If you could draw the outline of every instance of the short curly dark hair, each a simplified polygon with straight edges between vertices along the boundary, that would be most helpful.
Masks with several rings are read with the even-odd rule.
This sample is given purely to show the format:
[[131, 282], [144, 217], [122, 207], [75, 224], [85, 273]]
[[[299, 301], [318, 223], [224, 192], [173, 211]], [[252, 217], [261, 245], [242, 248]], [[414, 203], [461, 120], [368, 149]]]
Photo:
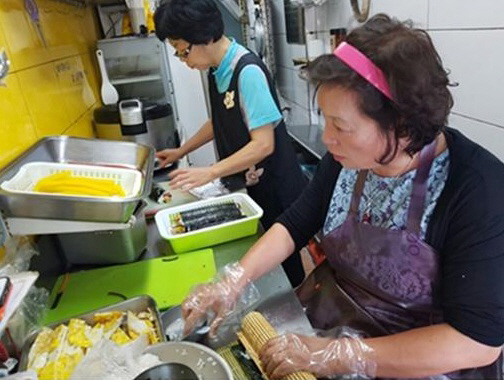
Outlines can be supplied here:
[[183, 39], [191, 44], [204, 45], [218, 40], [222, 37], [224, 30], [222, 15], [217, 6], [213, 0], [164, 0], [155, 11], [154, 18], [156, 36], [162, 41], [168, 38], [175, 39]]
[[410, 142], [404, 151], [412, 155], [434, 140], [445, 127], [450, 110], [453, 105], [453, 98], [448, 88], [449, 84], [448, 73], [443, 67], [441, 60], [427, 32], [421, 29], [413, 28], [411, 21], [401, 22], [384, 14], [377, 14], [361, 26], [353, 30], [345, 40], [364, 54], [382, 70], [389, 84], [393, 102], [335, 56], [331, 54], [320, 56], [309, 65], [307, 72], [310, 79], [317, 89], [323, 84], [330, 83], [353, 91], [358, 95], [361, 111], [378, 123], [385, 136], [389, 137], [386, 151], [378, 162], [385, 164], [391, 161], [396, 155], [400, 138], [408, 138]]

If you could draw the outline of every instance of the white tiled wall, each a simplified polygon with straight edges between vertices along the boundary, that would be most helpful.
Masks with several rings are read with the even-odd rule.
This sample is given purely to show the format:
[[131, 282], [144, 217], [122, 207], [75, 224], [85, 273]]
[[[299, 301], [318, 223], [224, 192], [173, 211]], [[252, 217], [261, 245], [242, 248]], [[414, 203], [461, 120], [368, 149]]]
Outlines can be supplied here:
[[[459, 84], [451, 89], [456, 103], [449, 121], [450, 125], [461, 130], [504, 161], [504, 77], [503, 71], [504, 54], [504, 2], [500, 0], [475, 1], [471, 0], [371, 0], [371, 15], [382, 11], [401, 20], [412, 19], [416, 26], [427, 29], [431, 35], [446, 68], [450, 70], [450, 80]], [[307, 52], [305, 46], [287, 44], [286, 39], [283, 0], [271, 0], [273, 7], [274, 38], [278, 70], [277, 80], [279, 91], [287, 105], [291, 106], [290, 122], [300, 124], [309, 121], [311, 99], [307, 88], [297, 76], [297, 68], [292, 66], [292, 58], [301, 56]], [[305, 10], [307, 40], [319, 39], [323, 41], [324, 46], [323, 50], [329, 50], [328, 32], [330, 28], [345, 27], [349, 29], [359, 25], [353, 17], [349, 0], [328, 0], [322, 6]], [[308, 50], [320, 50], [319, 43], [308, 42]]]

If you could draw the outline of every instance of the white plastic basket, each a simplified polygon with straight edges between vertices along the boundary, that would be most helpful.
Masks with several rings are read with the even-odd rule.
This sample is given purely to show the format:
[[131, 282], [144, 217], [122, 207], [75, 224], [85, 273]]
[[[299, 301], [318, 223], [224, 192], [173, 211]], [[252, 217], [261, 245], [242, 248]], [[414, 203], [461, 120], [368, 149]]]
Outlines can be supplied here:
[[[34, 187], [39, 180], [52, 174], [64, 171], [69, 171], [75, 176], [90, 178], [112, 180], [123, 188], [125, 196], [119, 198], [128, 198], [137, 196], [141, 188], [142, 180], [142, 174], [139, 170], [132, 169], [102, 166], [76, 164], [41, 162], [31, 162], [22, 166], [15, 176], [8, 180], [3, 182], [0, 186], [5, 191], [16, 193], [52, 195], [74, 197], [84, 197], [80, 195], [72, 195], [34, 192]], [[101, 198], [112, 198], [110, 197], [98, 197]]]
[[[263, 211], [251, 197], [246, 194], [240, 193], [234, 193], [209, 199], [199, 201], [188, 204], [165, 209], [160, 211], [155, 214], [155, 220], [161, 237], [169, 241], [173, 249], [177, 253], [190, 251], [236, 239], [255, 234], [257, 231], [259, 220], [263, 216]], [[241, 210], [245, 217], [237, 220], [227, 222], [217, 225], [179, 234], [173, 234], [171, 230], [170, 216], [177, 213], [192, 210], [201, 207], [228, 202], [233, 201], [239, 205]]]

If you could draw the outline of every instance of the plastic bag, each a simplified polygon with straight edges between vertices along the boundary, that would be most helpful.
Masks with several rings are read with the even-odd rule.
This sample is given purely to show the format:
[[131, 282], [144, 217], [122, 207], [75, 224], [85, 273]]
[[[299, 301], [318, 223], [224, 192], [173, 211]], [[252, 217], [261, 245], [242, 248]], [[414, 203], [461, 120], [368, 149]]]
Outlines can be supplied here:
[[215, 197], [223, 195], [229, 194], [229, 191], [220, 180], [221, 179], [217, 179], [213, 181], [198, 187], [193, 188], [188, 191], [196, 197], [202, 199], [206, 199]]
[[3, 379], [8, 380], [37, 380], [38, 378], [36, 372], [32, 370], [27, 370], [29, 371], [26, 371], [15, 373], [5, 377], [3, 377]]
[[44, 288], [39, 288], [32, 286], [23, 300], [21, 304], [10, 319], [7, 325], [14, 344], [19, 348], [23, 345], [25, 338], [40, 327], [40, 322], [42, 319], [44, 314], [47, 310], [47, 305], [49, 297], [49, 291]]
[[29, 268], [31, 259], [34, 255], [38, 255], [38, 251], [32, 245], [28, 237], [24, 236], [13, 236], [8, 239], [5, 244], [5, 255], [0, 262], [0, 276], [7, 276], [11, 274], [27, 271]]
[[133, 379], [147, 369], [162, 363], [156, 355], [142, 353], [148, 347], [148, 340], [145, 334], [139, 336], [136, 340], [127, 344], [119, 345], [109, 340], [102, 340], [97, 345], [92, 347], [75, 369], [70, 378], [71, 379], [89, 379], [124, 380]]
[[[32, 286], [20, 305], [10, 319], [7, 325], [13, 342], [18, 348], [22, 346], [25, 338], [39, 327], [39, 322], [42, 318], [43, 314], [46, 309], [49, 296], [48, 290], [44, 288], [38, 288]], [[29, 238], [25, 236], [13, 236], [8, 239], [5, 244], [5, 255], [0, 263], [0, 276], [10, 276], [18, 273], [25, 272], [29, 269], [31, 258], [35, 255], [39, 254], [32, 244]]]

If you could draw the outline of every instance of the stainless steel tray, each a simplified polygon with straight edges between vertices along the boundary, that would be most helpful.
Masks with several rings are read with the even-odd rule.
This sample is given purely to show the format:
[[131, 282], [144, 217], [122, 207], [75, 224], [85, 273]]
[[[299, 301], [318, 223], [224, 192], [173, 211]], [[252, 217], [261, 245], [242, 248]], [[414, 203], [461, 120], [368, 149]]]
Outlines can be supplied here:
[[46, 162], [73, 163], [97, 165], [118, 166], [139, 170], [142, 174], [142, 186], [138, 196], [126, 199], [102, 199], [94, 197], [74, 197], [38, 194], [25, 194], [10, 192], [0, 188], [0, 208], [6, 217], [36, 218], [108, 222], [127, 222], [141, 199], [148, 196], [151, 189], [154, 160], [154, 149], [148, 146], [130, 142], [77, 138], [66, 136], [46, 137], [38, 142], [0, 172], [0, 183], [13, 177], [23, 165], [32, 162]]
[[[155, 322], [155, 328], [161, 342], [166, 342], [166, 337], [163, 328], [159, 311], [154, 299], [146, 295], [142, 295], [102, 308], [94, 310], [84, 314], [71, 317], [82, 319], [91, 325], [93, 321], [93, 315], [100, 312], [115, 311], [131, 311], [135, 313], [146, 311], [148, 307], [153, 311]], [[21, 353], [20, 364], [20, 371], [27, 370], [29, 350], [42, 329], [38, 329], [29, 335], [24, 341]], [[71, 318], [68, 318], [52, 324], [47, 327], [54, 328], [63, 323], [68, 324]]]

